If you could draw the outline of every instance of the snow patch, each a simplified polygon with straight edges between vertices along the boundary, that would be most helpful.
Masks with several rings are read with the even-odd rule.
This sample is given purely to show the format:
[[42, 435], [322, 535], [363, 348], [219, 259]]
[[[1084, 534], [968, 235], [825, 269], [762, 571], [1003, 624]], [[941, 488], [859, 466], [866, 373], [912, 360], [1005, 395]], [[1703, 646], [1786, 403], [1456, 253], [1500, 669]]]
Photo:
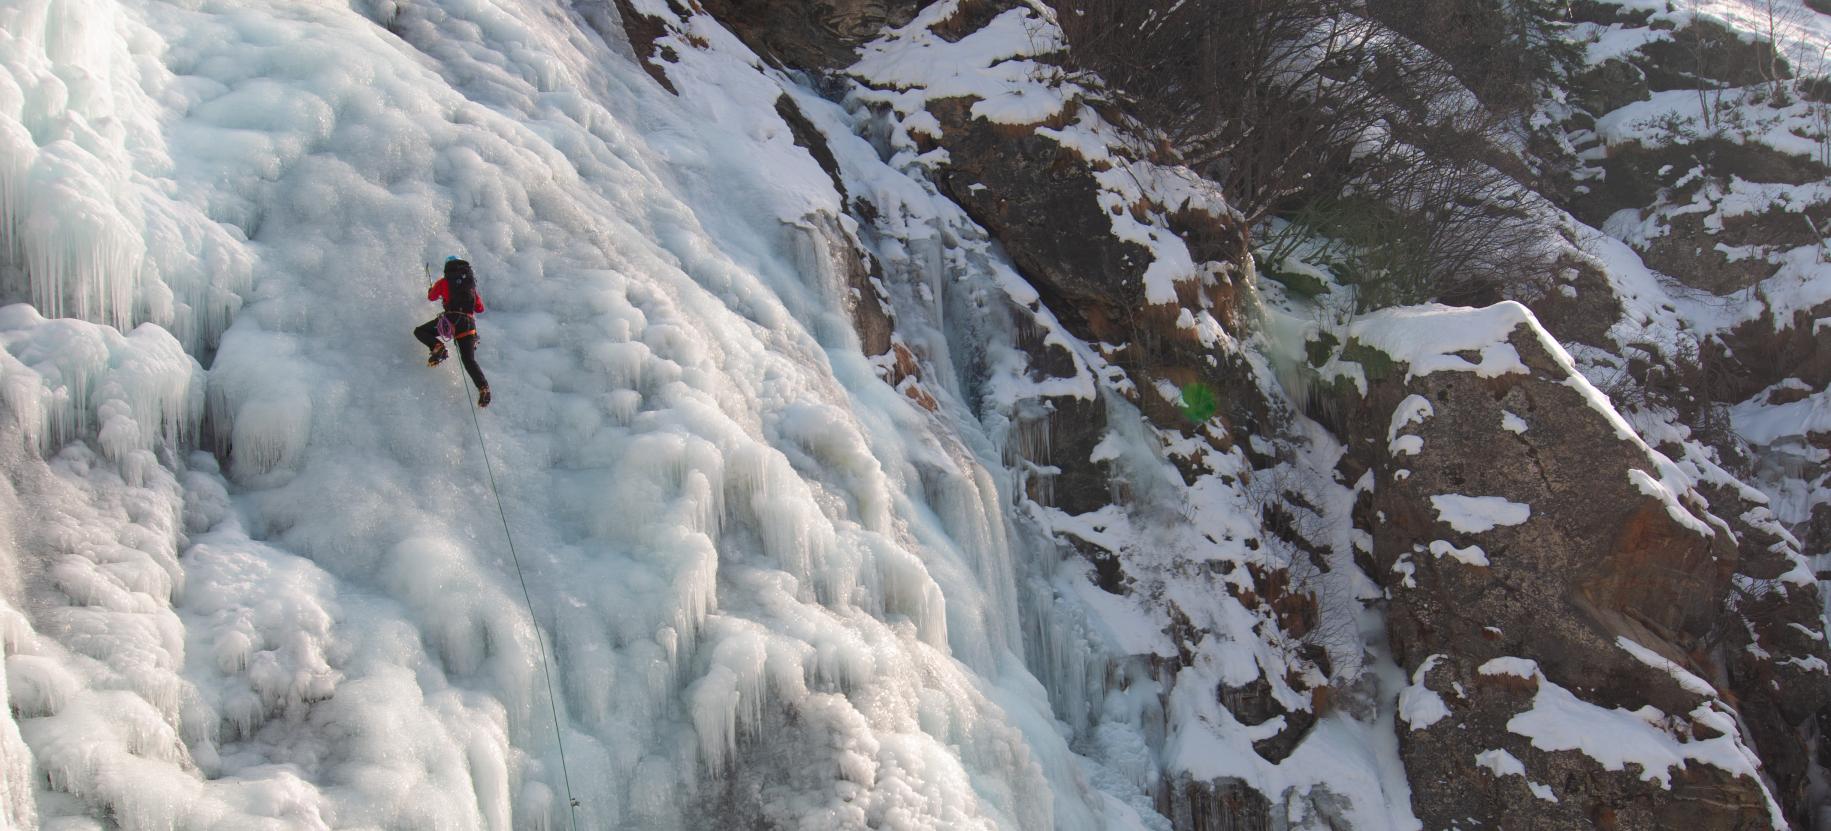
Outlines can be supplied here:
[[[1360, 317], [1348, 326], [1348, 338], [1380, 351], [1407, 365], [1407, 379], [1442, 371], [1470, 371], [1484, 378], [1530, 373], [1514, 347], [1507, 341], [1514, 329], [1527, 322], [1537, 323], [1524, 306], [1508, 301], [1481, 309], [1435, 305], [1384, 309]], [[1476, 352], [1475, 361], [1456, 353]]]
[[1398, 694], [1398, 717], [1413, 730], [1425, 729], [1450, 716], [1450, 711], [1439, 694], [1425, 685], [1425, 678], [1431, 669], [1447, 656], [1435, 653], [1427, 658], [1412, 675], [1411, 683]]
[[1478, 766], [1488, 770], [1497, 777], [1518, 776], [1524, 780], [1531, 793], [1541, 800], [1556, 803], [1560, 802], [1549, 786], [1531, 781], [1527, 776], [1524, 764], [1510, 753], [1502, 749], [1492, 749], [1476, 754], [1475, 761]]
[[1413, 424], [1420, 424], [1428, 418], [1434, 415], [1434, 409], [1428, 399], [1413, 393], [1401, 401], [1392, 414], [1388, 430], [1389, 452], [1394, 455], [1416, 455], [1422, 451], [1423, 438], [1413, 435], [1399, 436], [1400, 432]]
[[1668, 674], [1678, 682], [1683, 689], [1694, 694], [1706, 697], [1714, 697], [1718, 694], [1715, 689], [1702, 679], [1675, 663], [1625, 636], [1618, 636], [1616, 640], [1617, 645], [1641, 662]]
[[1480, 666], [1477, 671], [1481, 674], [1490, 676], [1507, 675], [1530, 680], [1538, 676], [1539, 671], [1537, 663], [1529, 659], [1509, 656], [1491, 659]]
[[1464, 548], [1458, 548], [1445, 540], [1433, 540], [1429, 546], [1429, 551], [1435, 556], [1439, 558], [1446, 556], [1469, 565], [1485, 567], [1490, 565], [1483, 549], [1477, 545], [1471, 545]]
[[1483, 533], [1502, 526], [1516, 526], [1524, 523], [1531, 517], [1531, 509], [1529, 505], [1514, 502], [1498, 496], [1468, 496], [1457, 494], [1431, 495], [1431, 502], [1438, 514], [1438, 520], [1447, 524], [1454, 530], [1461, 533]]
[[[1582, 700], [1530, 668], [1539, 685], [1531, 708], [1510, 718], [1507, 730], [1530, 740], [1534, 747], [1546, 751], [1578, 751], [1612, 771], [1624, 771], [1629, 764], [1636, 766], [1640, 778], [1670, 790], [1672, 769], [1699, 762], [1759, 782], [1758, 761], [1741, 741], [1734, 721], [1707, 703], [1699, 706], [1690, 716], [1723, 735], [1708, 739], [1681, 739], [1664, 728], [1674, 722], [1651, 705], [1632, 712], [1621, 708], [1606, 709]], [[1776, 828], [1784, 828], [1779, 809], [1769, 796], [1769, 818]], [[1522, 665], [1511, 667], [1506, 674], [1515, 674], [1527, 668]]]

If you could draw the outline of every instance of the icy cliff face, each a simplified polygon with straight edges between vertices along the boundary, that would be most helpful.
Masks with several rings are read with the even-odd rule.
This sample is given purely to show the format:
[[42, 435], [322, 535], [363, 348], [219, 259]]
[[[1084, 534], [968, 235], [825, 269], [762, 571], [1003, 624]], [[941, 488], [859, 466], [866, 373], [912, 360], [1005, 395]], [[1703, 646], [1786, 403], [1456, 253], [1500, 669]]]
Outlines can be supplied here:
[[[1045, 5], [1014, 0], [568, 3], [21, 0], [0, 11], [0, 353], [0, 826], [31, 828], [1413, 828], [1536, 807], [1546, 822], [1659, 823], [1701, 798], [1731, 818], [1804, 816], [1827, 666], [1819, 588], [1806, 558], [1822, 549], [1822, 348], [1826, 280], [1806, 244], [1752, 242], [1742, 221], [1824, 199], [1671, 160], [1696, 91], [1574, 90], [1534, 124], [1550, 144], [1543, 213], [1568, 255], [1529, 306], [1392, 310], [1356, 318], [1256, 281], [1246, 230], [1221, 193], [1101, 107], [1052, 60], [1064, 44]], [[428, 370], [407, 331], [426, 317], [427, 264], [462, 253], [482, 274], [481, 356], [497, 401], [472, 419], [470, 390], [450, 365]], [[1722, 346], [1751, 371], [1725, 418], [1763, 462], [1747, 469], [1661, 397], [1647, 367], [1680, 368], [1687, 345]], [[1646, 62], [1694, 16], [1597, 3], [1574, 30], [1595, 66]], [[1724, 262], [1679, 274], [1725, 296], [1701, 301], [1657, 271], [1686, 264], [1680, 241], [1725, 232]], [[1806, 351], [1797, 374], [1760, 366], [1767, 349]], [[1468, 471], [1498, 441], [1519, 463]], [[1751, 258], [1779, 269], [1738, 295]], [[1745, 29], [1744, 4], [1723, 0], [1712, 12]], [[1796, 127], [1811, 110], [1765, 114]]]
[[[0, 724], [0, 802], [9, 826], [158, 828], [701, 827], [731, 818], [826, 827], [1115, 827], [1137, 822], [1135, 810], [1104, 796], [1060, 733], [1044, 689], [1024, 666], [1015, 576], [1033, 547], [1012, 544], [998, 449], [963, 404], [964, 380], [928, 378], [929, 408], [881, 381], [851, 325], [848, 290], [828, 250], [856, 245], [834, 186], [772, 105], [793, 85], [703, 18], [692, 34], [704, 47], [667, 93], [632, 60], [614, 11], [596, 5], [43, 2], [0, 10], [5, 299], [0, 322], [7, 541], [0, 567], [7, 717]], [[466, 390], [449, 368], [427, 370], [406, 330], [426, 316], [423, 262], [464, 253], [483, 276], [482, 358], [497, 398], [473, 433]], [[968, 260], [936, 237], [967, 226], [902, 177], [912, 255], [954, 260], [946, 275], [917, 267], [895, 292], [934, 327], [925, 354], [947, 367], [957, 292], [995, 292], [1002, 264], [982, 243]], [[493, 497], [499, 495], [533, 602], [529, 615]], [[550, 656], [556, 735], [541, 656]]]

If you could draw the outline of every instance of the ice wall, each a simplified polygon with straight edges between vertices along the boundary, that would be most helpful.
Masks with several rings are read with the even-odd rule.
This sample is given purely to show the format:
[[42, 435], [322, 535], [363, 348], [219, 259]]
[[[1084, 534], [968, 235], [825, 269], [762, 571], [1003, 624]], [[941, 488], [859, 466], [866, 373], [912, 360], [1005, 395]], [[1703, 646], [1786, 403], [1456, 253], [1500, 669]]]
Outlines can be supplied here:
[[0, 300], [30, 302], [48, 317], [73, 316], [126, 328], [142, 320], [161, 324], [192, 349], [212, 345], [250, 286], [254, 256], [245, 244], [248, 225], [201, 201], [188, 179], [217, 175], [206, 166], [186, 165], [185, 151], [211, 152], [205, 143], [180, 142], [168, 125], [190, 82], [158, 34], [129, 3], [31, 1], [0, 9], [0, 262]]
[[[327, 6], [310, 2], [25, 0], [0, 10], [1, 292], [32, 305], [0, 309], [0, 416], [11, 545], [0, 556], [0, 630], [12, 716], [0, 724], [0, 785], [14, 824], [109, 821], [130, 828], [704, 827], [737, 816], [838, 827], [1073, 828], [1115, 823], [1058, 731], [1045, 692], [1022, 667], [1013, 548], [988, 442], [944, 370], [932, 382], [941, 407], [932, 414], [882, 383], [857, 345], [831, 274], [806, 270], [805, 217], [844, 214], [835, 189], [770, 105], [790, 84], [703, 20], [668, 94], [571, 5], [467, 2]], [[425, 317], [423, 264], [454, 252], [476, 264], [487, 303], [480, 353], [497, 398], [473, 434], [464, 386], [450, 366], [429, 370], [406, 331]], [[950, 366], [942, 299], [916, 290], [940, 367]], [[538, 662], [542, 643], [553, 657], [566, 776]], [[535, 603], [524, 608], [496, 510], [498, 493]]]

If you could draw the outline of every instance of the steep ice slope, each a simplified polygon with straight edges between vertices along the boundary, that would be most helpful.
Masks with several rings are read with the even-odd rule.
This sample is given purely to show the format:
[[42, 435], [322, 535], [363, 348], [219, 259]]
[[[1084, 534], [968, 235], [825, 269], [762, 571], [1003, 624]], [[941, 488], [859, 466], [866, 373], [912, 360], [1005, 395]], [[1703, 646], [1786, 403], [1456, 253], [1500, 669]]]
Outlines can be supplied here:
[[[726, 57], [675, 99], [634, 67], [606, 6], [370, 3], [358, 10], [308, 3], [27, 1], [0, 11], [7, 298], [114, 326], [151, 322], [128, 336], [15, 308], [1, 316], [10, 538], [0, 569], [9, 716], [0, 733], [11, 822], [162, 828], [701, 826], [723, 811], [823, 826], [1072, 828], [1123, 823], [1126, 813], [1091, 791], [1018, 654], [1011, 553], [988, 443], [964, 420], [925, 412], [880, 382], [854, 343], [839, 286], [806, 255], [821, 239], [805, 217], [840, 211], [834, 190], [770, 106], [781, 83], [742, 64], [743, 48], [714, 27], [697, 33]], [[425, 368], [406, 330], [424, 317], [422, 262], [462, 252], [483, 275], [482, 357], [498, 399], [474, 434], [458, 375]], [[487, 449], [535, 607], [525, 612], [479, 452]], [[562, 735], [553, 734], [539, 655], [551, 654]], [[738, 765], [777, 773], [753, 790], [725, 786]], [[216, 455], [183, 453], [193, 429]]]

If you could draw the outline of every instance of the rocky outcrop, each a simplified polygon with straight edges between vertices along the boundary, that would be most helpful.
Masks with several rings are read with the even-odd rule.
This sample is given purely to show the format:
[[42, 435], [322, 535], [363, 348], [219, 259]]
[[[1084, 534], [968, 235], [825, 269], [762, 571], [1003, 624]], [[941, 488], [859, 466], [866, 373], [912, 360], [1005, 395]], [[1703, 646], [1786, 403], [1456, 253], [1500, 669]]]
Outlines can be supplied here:
[[912, 0], [811, 0], [785, 3], [766, 0], [700, 0], [699, 5], [738, 35], [761, 56], [779, 66], [815, 71], [843, 68], [854, 60], [856, 47], [872, 38], [885, 26], [899, 26], [907, 23], [921, 4]]
[[[1269, 420], [1245, 368], [1204, 341], [1178, 319], [1185, 308], [1207, 311], [1237, 334], [1243, 334], [1249, 291], [1245, 286], [1249, 257], [1246, 232], [1233, 218], [1171, 205], [1144, 203], [1126, 208], [1140, 215], [1164, 215], [1164, 231], [1180, 238], [1207, 279], [1193, 279], [1179, 286], [1177, 302], [1157, 305], [1147, 301], [1143, 278], [1155, 255], [1143, 246], [1115, 236], [1109, 209], [1102, 207], [1103, 188], [1094, 176], [1101, 168], [1071, 147], [1038, 131], [1075, 118], [1074, 104], [1049, 123], [1012, 127], [972, 116], [970, 99], [945, 99], [929, 107], [942, 126], [938, 146], [947, 152], [934, 177], [941, 188], [997, 237], [1052, 311], [1073, 334], [1089, 342], [1115, 345], [1109, 357], [1145, 389], [1161, 378], [1178, 387], [1199, 381], [1215, 388], [1253, 393], [1223, 397], [1228, 407], [1222, 419], [1249, 432], [1260, 433]], [[1178, 428], [1184, 421], [1173, 406], [1152, 395], [1132, 399], [1159, 424]]]
[[[1486, 310], [1372, 318], [1342, 352], [1364, 371], [1368, 393], [1345, 422], [1352, 450], [1372, 471], [1356, 514], [1372, 541], [1371, 569], [1388, 587], [1391, 644], [1414, 684], [1401, 696], [1399, 730], [1416, 812], [1429, 828], [1475, 823], [1508, 827], [1743, 828], [1767, 811], [1769, 796], [1746, 758], [1725, 700], [1702, 678], [1722, 684], [1718, 629], [1740, 553], [1733, 533], [1672, 463], [1640, 442], [1523, 308], [1507, 304]], [[1406, 329], [1456, 328], [1490, 331], [1452, 344], [1453, 353], [1409, 352]]]
[[1571, 84], [1576, 103], [1590, 113], [1606, 113], [1637, 101], [1645, 100], [1650, 96], [1645, 71], [1626, 60], [1612, 59], [1585, 69], [1574, 77]]
[[614, 0], [623, 27], [624, 33], [632, 48], [640, 65], [648, 75], [669, 92], [678, 92], [666, 74], [665, 67], [679, 59], [675, 48], [664, 40], [668, 34], [668, 27], [662, 19], [637, 9], [630, 0]]
[[[1781, 84], [1790, 71], [1762, 39], [1730, 31], [1707, 19], [1676, 18], [1606, 2], [1576, 6], [1579, 18], [1607, 25], [1646, 43], [1575, 77], [1576, 111], [1562, 128], [1579, 152], [1567, 181], [1544, 190], [1578, 217], [1627, 241], [1649, 269], [1688, 288], [1675, 292], [1734, 310], [1722, 324], [1669, 324], [1676, 332], [1634, 323], [1635, 313], [1623, 306], [1608, 324], [1595, 301], [1616, 292], [1583, 286], [1533, 302], [1535, 309], [1559, 336], [1596, 347], [1598, 378], [1614, 376], [1623, 409], [1648, 428], [1660, 450], [1699, 471], [1701, 495], [1728, 527], [1738, 552], [1713, 632], [1701, 651], [1717, 674], [1709, 679], [1737, 703], [1745, 733], [1784, 812], [1797, 825], [1808, 825], [1815, 811], [1806, 785], [1820, 756], [1831, 683], [1827, 674], [1821, 586], [1804, 556], [1831, 546], [1831, 507], [1783, 497], [1814, 492], [1828, 479], [1808, 437], [1768, 428], [1779, 406], [1820, 393], [1831, 380], [1831, 366], [1817, 321], [1831, 311], [1812, 291], [1797, 292], [1785, 275], [1814, 273], [1831, 210], [1814, 186], [1826, 177], [1822, 153], [1808, 144], [1768, 140], [1761, 131], [1816, 96], [1821, 83]], [[1693, 90], [1714, 108], [1715, 117], [1654, 123], [1649, 109], [1619, 110], [1659, 90]], [[1610, 129], [1616, 137], [1607, 143], [1592, 131]], [[1632, 290], [1616, 299], [1630, 306]]]
[[[1767, 313], [1724, 334], [1707, 354], [1704, 360], [1715, 361], [1722, 388], [1713, 391], [1715, 400], [1726, 402], [1742, 402], [1773, 386], [1794, 379], [1813, 391], [1831, 387], [1831, 341], [1823, 336], [1823, 326], [1816, 322], [1831, 317], [1831, 301], [1810, 309], [1798, 310], [1783, 320], [1775, 320], [1773, 313]], [[1804, 397], [1804, 389], [1794, 394]]]
[[1189, 831], [1268, 831], [1275, 827], [1271, 819], [1272, 807], [1266, 797], [1248, 785], [1237, 781], [1205, 782], [1182, 776], [1167, 784], [1160, 791], [1157, 803], [1159, 813], [1170, 819], [1174, 828]]
[[[938, 144], [948, 153], [935, 178], [939, 187], [1003, 241], [1013, 260], [1040, 289], [1049, 292], [1048, 305], [1080, 332], [1123, 340], [1129, 310], [1138, 306], [1143, 294], [1141, 278], [1153, 255], [1135, 242], [1111, 238], [1112, 223], [1097, 201], [1101, 189], [1085, 159], [1073, 149], [1032, 129], [998, 125], [971, 114], [973, 98], [948, 98], [929, 107], [943, 126]], [[1063, 122], [1072, 114], [1065, 112], [1053, 120]]]
[[1813, 811], [1810, 788], [1816, 742], [1824, 720], [1831, 715], [1831, 654], [1822, 635], [1822, 597], [1815, 579], [1798, 555], [1798, 542], [1776, 526], [1767, 510], [1749, 505], [1745, 495], [1714, 488], [1708, 492], [1713, 505], [1746, 506], [1749, 510], [1730, 521], [1740, 543], [1738, 568], [1727, 597], [1724, 617], [1718, 621], [1725, 688], [1734, 697], [1749, 739], [1759, 752], [1775, 798], [1797, 825], [1809, 825]]
[[1775, 55], [1775, 47], [1763, 40], [1751, 39], [1707, 17], [1696, 16], [1672, 32], [1670, 37], [1651, 40], [1639, 50], [1649, 59], [1644, 65], [1650, 87], [1655, 90], [1688, 90], [1719, 85], [1748, 86], [1775, 78], [1787, 78], [1792, 75], [1785, 58]]

